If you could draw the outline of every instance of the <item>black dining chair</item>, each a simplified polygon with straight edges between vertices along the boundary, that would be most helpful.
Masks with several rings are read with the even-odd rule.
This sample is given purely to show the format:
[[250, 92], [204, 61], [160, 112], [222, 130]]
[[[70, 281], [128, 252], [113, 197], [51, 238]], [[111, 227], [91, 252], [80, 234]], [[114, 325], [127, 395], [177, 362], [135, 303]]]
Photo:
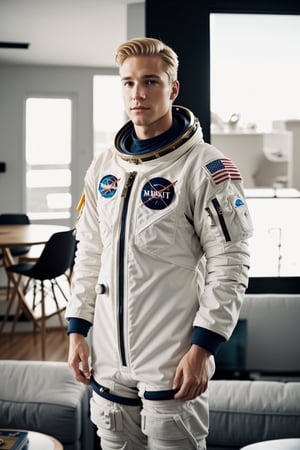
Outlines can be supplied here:
[[[0, 214], [0, 225], [26, 225], [30, 224], [30, 220], [27, 214], [19, 213], [2, 213], [4, 214]], [[15, 247], [11, 249], [12, 256], [20, 256], [25, 254], [29, 252], [29, 247]]]
[[[33, 293], [32, 310], [36, 321], [35, 325], [39, 325], [41, 329], [42, 353], [42, 359], [45, 360], [46, 321], [53, 316], [58, 316], [61, 328], [65, 336], [65, 325], [61, 314], [65, 309], [68, 298], [60, 284], [58, 278], [66, 273], [73, 265], [76, 242], [73, 230], [69, 230], [53, 234], [45, 245], [41, 255], [35, 263], [19, 263], [7, 267], [8, 271], [19, 275], [18, 284], [23, 276], [30, 278], [33, 285]], [[17, 320], [22, 306], [19, 299], [17, 314], [15, 316], [15, 321]], [[15, 286], [15, 295], [17, 292], [17, 286]], [[63, 296], [63, 305], [61, 301]], [[23, 301], [26, 301], [24, 297]], [[51, 309], [49, 312], [50, 305]]]
[[[0, 225], [26, 225], [30, 224], [30, 220], [27, 214], [21, 213], [4, 213], [0, 215]], [[13, 257], [19, 258], [25, 255], [27, 255], [30, 249], [29, 247], [11, 247], [11, 253]], [[9, 277], [8, 279], [6, 287], [0, 287], [6, 290], [6, 301], [9, 297], [10, 286]], [[3, 256], [0, 251], [0, 261], [2, 260], [0, 267], [4, 267], [3, 260]]]

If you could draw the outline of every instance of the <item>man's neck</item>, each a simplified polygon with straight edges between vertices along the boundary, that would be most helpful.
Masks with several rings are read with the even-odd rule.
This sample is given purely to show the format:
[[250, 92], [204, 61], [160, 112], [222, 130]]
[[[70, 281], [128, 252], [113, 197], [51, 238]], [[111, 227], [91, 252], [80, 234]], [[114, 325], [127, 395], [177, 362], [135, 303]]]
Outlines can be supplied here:
[[163, 117], [147, 126], [139, 125], [134, 124], [134, 128], [135, 134], [138, 139], [149, 139], [153, 138], [162, 134], [171, 128], [172, 124], [172, 113], [170, 112]]

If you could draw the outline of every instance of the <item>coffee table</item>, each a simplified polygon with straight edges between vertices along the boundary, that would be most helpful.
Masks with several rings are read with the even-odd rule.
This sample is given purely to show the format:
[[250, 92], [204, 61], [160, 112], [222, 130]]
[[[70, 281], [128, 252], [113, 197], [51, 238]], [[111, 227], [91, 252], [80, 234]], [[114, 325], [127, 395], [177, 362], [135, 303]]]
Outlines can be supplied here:
[[29, 431], [28, 434], [28, 438], [29, 442], [28, 446], [28, 450], [63, 450], [63, 447], [61, 443], [56, 439], [49, 435], [44, 434], [36, 432]]
[[296, 438], [290, 438], [288, 439], [284, 439], [272, 440], [264, 441], [252, 444], [242, 447], [242, 449], [240, 450], [300, 450], [300, 439]]
[[63, 447], [61, 443], [56, 439], [49, 435], [42, 433], [24, 430], [9, 430], [13, 432], [20, 431], [27, 431], [28, 435], [28, 443], [24, 448], [24, 449], [29, 450], [63, 450]]

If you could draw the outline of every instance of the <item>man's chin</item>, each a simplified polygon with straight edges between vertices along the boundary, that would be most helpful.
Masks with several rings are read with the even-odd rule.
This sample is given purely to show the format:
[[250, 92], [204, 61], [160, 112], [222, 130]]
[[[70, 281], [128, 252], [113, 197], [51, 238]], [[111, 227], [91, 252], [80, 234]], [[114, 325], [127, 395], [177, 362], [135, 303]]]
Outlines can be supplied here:
[[134, 126], [138, 127], [141, 126], [139, 127], [144, 127], [148, 125], [149, 123], [149, 121], [143, 119], [135, 116], [133, 117], [130, 118], [130, 119], [134, 125]]

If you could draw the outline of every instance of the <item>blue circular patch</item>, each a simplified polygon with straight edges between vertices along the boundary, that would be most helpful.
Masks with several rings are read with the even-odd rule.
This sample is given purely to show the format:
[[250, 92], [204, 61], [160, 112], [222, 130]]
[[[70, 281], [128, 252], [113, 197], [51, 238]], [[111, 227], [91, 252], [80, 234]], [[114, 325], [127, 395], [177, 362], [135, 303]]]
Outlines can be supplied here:
[[116, 177], [112, 175], [105, 175], [100, 181], [98, 186], [98, 190], [101, 196], [105, 198], [112, 198], [115, 194], [117, 190], [119, 180]]
[[150, 180], [146, 183], [142, 189], [141, 196], [142, 201], [145, 206], [151, 209], [158, 210], [163, 209], [169, 206], [173, 199], [175, 193], [174, 186], [176, 182], [171, 182], [163, 178], [158, 177]]

